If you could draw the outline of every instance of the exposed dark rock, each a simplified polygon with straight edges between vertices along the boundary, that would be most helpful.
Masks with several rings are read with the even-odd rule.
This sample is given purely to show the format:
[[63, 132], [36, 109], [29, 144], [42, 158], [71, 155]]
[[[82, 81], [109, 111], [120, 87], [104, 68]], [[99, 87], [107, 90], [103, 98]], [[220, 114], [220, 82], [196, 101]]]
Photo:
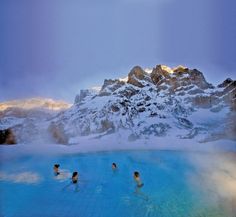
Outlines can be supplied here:
[[157, 65], [153, 70], [151, 74], [150, 75], [152, 80], [154, 84], [159, 85], [163, 82], [164, 82], [165, 77], [166, 78], [170, 78], [170, 74], [169, 74], [171, 70], [169, 67], [162, 65]]
[[235, 88], [236, 88], [236, 80], [232, 81], [225, 89], [226, 91], [230, 91]]
[[151, 112], [150, 117], [153, 117], [159, 115], [155, 112]]
[[146, 110], [145, 107], [142, 107], [137, 110], [140, 112], [144, 112]]
[[88, 90], [87, 89], [83, 90], [80, 90], [80, 94], [78, 95], [76, 95], [74, 103], [76, 104], [81, 102], [84, 98], [91, 94], [92, 93]]
[[10, 129], [0, 130], [0, 144], [7, 144], [9, 145], [16, 144], [16, 139], [12, 129], [8, 128]]
[[141, 102], [137, 103], [137, 106], [143, 106], [144, 104], [144, 102]]
[[102, 94], [107, 87], [109, 90], [109, 91], [113, 92], [125, 84], [125, 82], [123, 81], [118, 80], [120, 79], [113, 79], [115, 80], [110, 79], [106, 79], [105, 78], [104, 83], [101, 89], [100, 94]]
[[206, 83], [205, 76], [204, 78], [203, 73], [195, 69], [191, 70], [189, 70], [189, 76], [190, 74], [189, 81], [190, 79], [190, 84], [194, 84], [203, 89], [212, 88], [213, 88], [213, 85], [208, 83], [207, 81]]
[[227, 79], [222, 82], [222, 83], [217, 86], [217, 87], [222, 88], [226, 87], [227, 86], [234, 81], [230, 78], [227, 78]]
[[120, 110], [118, 106], [113, 105], [112, 104], [111, 109], [113, 112], [118, 112]]
[[150, 96], [146, 96], [145, 99], [145, 101], [147, 101], [151, 100], [151, 97]]
[[130, 98], [136, 94], [138, 94], [139, 91], [135, 89], [132, 87], [129, 87], [125, 88], [125, 89], [118, 92], [120, 94], [118, 95], [124, 96], [128, 98]]
[[149, 73], [147, 73], [139, 66], [135, 66], [130, 72], [128, 75], [128, 79], [127, 83], [129, 83], [133, 85], [141, 88], [145, 86], [141, 83], [142, 79], [144, 81], [148, 81], [150, 82], [151, 80], [148, 74]]
[[188, 68], [184, 66], [180, 65], [176, 67], [173, 69], [173, 71], [174, 73], [179, 74], [185, 73], [189, 71], [189, 68]]
[[193, 127], [193, 125], [190, 121], [185, 118], [183, 118], [179, 117], [178, 119], [178, 123], [183, 127], [187, 129], [189, 129]]

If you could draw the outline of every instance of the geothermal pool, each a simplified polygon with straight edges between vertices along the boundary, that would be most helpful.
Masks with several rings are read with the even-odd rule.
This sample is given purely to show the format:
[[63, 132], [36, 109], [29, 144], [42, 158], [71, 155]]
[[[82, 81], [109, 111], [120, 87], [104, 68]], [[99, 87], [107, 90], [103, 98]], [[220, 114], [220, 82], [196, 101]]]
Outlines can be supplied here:
[[[201, 217], [234, 217], [236, 213], [234, 192], [235, 182], [234, 172], [231, 171], [236, 160], [232, 156], [233, 164], [218, 164], [211, 161], [212, 154], [197, 152], [188, 153], [179, 151], [126, 151], [122, 152], [103, 152], [83, 154], [72, 154], [45, 156], [39, 154], [22, 156], [6, 161], [1, 161], [0, 174], [0, 217], [104, 217], [133, 217]], [[136, 188], [132, 175], [135, 170], [140, 172], [144, 186], [140, 189]], [[79, 184], [75, 185], [70, 183], [70, 176], [73, 171], [79, 171]], [[63, 174], [55, 179], [52, 168], [55, 163], [59, 163]], [[112, 162], [117, 162], [118, 169], [115, 173], [111, 169]], [[214, 166], [208, 168], [205, 164]], [[220, 176], [219, 180], [213, 177]], [[217, 158], [217, 162], [222, 161]]]

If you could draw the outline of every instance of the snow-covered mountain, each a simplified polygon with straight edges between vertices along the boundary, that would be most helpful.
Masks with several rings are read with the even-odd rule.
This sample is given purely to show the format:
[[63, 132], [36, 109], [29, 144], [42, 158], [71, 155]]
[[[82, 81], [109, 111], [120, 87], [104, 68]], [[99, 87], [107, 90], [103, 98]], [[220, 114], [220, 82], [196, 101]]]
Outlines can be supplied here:
[[124, 139], [133, 140], [140, 138], [146, 138], [152, 136], [162, 136], [175, 135], [179, 138], [192, 138], [201, 135], [201, 140], [208, 140], [224, 138], [235, 139], [236, 135], [235, 117], [236, 81], [227, 78], [223, 83], [215, 87], [207, 82], [201, 72], [195, 69], [189, 69], [183, 66], [179, 66], [173, 69], [163, 65], [158, 65], [152, 70], [144, 70], [138, 66], [134, 67], [128, 75], [127, 79], [105, 80], [101, 88], [98, 92], [90, 91], [82, 91], [72, 107], [59, 115], [55, 121], [63, 130], [69, 138], [76, 136], [81, 136], [93, 134], [97, 136], [104, 136], [111, 133], [127, 131], [121, 134]]
[[4, 132], [4, 130], [9, 129], [16, 135], [15, 137], [18, 142], [31, 142], [37, 140], [43, 141], [41, 136], [45, 137], [48, 133], [47, 132], [48, 122], [56, 115], [60, 112], [71, 107], [71, 105], [63, 101], [58, 101], [50, 99], [44, 98], [29, 98], [31, 99], [14, 100], [0, 103], [0, 130]]
[[[206, 81], [203, 74], [196, 69], [191, 69], [181, 66], [174, 68], [162, 65], [158, 65], [151, 70], [145, 70], [138, 66], [134, 67], [128, 74], [128, 77], [123, 79], [106, 79], [101, 87], [90, 90], [81, 90], [80, 94], [76, 96], [74, 105], [73, 106], [38, 124], [34, 122], [35, 131], [46, 132], [60, 143], [76, 142], [83, 136], [88, 136], [96, 138], [104, 137], [114, 133], [123, 140], [127, 140], [131, 141], [142, 138], [146, 139], [158, 137], [175, 137], [181, 139], [195, 139], [202, 142], [211, 140], [226, 139], [236, 140], [236, 82], [228, 78], [216, 87]], [[26, 135], [18, 131], [18, 135], [21, 135], [21, 139], [25, 140]], [[11, 129], [15, 127], [13, 123]]]

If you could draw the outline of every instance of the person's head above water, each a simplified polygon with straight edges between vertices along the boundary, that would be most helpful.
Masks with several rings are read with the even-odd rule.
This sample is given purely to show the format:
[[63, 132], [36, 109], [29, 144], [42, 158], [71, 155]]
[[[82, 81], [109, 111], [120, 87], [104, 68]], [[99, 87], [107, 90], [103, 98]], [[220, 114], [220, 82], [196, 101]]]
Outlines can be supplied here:
[[137, 171], [134, 172], [134, 177], [137, 178], [141, 177], [140, 176], [139, 172]]
[[76, 177], [78, 174], [79, 173], [75, 171], [74, 173], [73, 171], [72, 177]]
[[54, 168], [59, 168], [61, 166], [58, 164], [54, 164]]
[[59, 169], [60, 165], [58, 164], [54, 164], [54, 169], [53, 167], [55, 175], [59, 175], [60, 173], [59, 174]]
[[142, 187], [144, 185], [141, 180], [140, 175], [138, 171], [135, 171], [133, 175], [134, 179], [137, 184], [137, 187]]
[[117, 169], [117, 167], [116, 163], [112, 163], [112, 168], [113, 170]]
[[72, 181], [73, 183], [77, 183], [78, 179], [78, 172], [74, 171], [76, 172], [73, 172], [72, 177]]

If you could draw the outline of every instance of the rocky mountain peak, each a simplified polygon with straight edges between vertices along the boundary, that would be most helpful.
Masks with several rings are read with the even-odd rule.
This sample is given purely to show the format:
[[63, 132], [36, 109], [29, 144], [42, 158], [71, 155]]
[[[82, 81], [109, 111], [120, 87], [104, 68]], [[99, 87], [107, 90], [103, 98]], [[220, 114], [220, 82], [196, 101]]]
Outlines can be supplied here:
[[222, 88], [224, 88], [229, 85], [233, 84], [234, 81], [230, 78], [227, 78], [227, 79], [222, 82], [222, 83], [217, 86], [217, 87]]
[[151, 78], [154, 84], [158, 85], [164, 81], [163, 79], [168, 78], [170, 78], [170, 73], [173, 73], [172, 69], [170, 67], [163, 65], [157, 65], [153, 70], [150, 75]]
[[133, 67], [131, 71], [130, 71], [128, 75], [128, 79], [127, 83], [128, 83], [141, 88], [145, 86], [143, 82], [141, 81], [146, 81], [150, 82], [151, 80], [149, 74], [143, 70], [140, 66], [137, 66]]
[[[141, 88], [152, 85], [155, 85], [159, 90], [168, 88], [170, 94], [174, 92], [177, 88], [179, 88], [194, 85], [198, 88], [201, 89], [213, 88], [213, 85], [209, 84], [205, 79], [202, 73], [196, 69], [190, 69], [184, 66], [180, 65], [173, 68], [173, 69], [165, 65], [159, 65], [161, 64], [155, 66], [151, 72], [146, 72], [142, 67], [138, 66], [133, 67], [129, 73], [127, 79], [105, 79], [101, 89], [98, 96], [104, 96], [113, 94], [118, 89], [126, 84], [132, 85], [135, 89], [135, 87]], [[82, 101], [78, 97], [85, 97], [91, 93], [87, 90], [83, 90], [79, 96], [78, 95], [76, 101]], [[127, 89], [132, 89], [132, 86]]]
[[189, 68], [186, 67], [182, 65], [180, 65], [178, 66], [174, 68], [173, 67], [173, 72], [178, 73], [182, 73], [189, 72]]
[[[211, 84], [207, 82], [202, 72], [196, 69], [191, 69], [182, 65], [172, 68], [165, 65], [157, 65], [151, 70], [145, 70], [139, 66], [133, 67], [129, 73], [127, 79], [105, 79], [104, 83], [100, 92], [92, 98], [86, 98], [87, 102], [79, 105], [78, 113], [81, 118], [78, 117], [78, 122], [73, 120], [79, 130], [76, 134], [84, 135], [109, 132], [113, 132], [122, 129], [128, 129], [133, 132], [131, 137], [138, 137], [144, 134], [154, 134], [158, 136], [166, 134], [170, 129], [175, 127], [189, 131], [188, 135], [184, 136], [178, 136], [188, 138], [196, 136], [202, 130], [201, 126], [196, 127], [189, 117], [193, 113], [199, 109], [204, 109], [213, 114], [227, 108], [231, 110], [235, 110], [235, 81], [228, 79], [222, 83], [223, 88], [215, 87]], [[173, 121], [170, 125], [168, 117]], [[94, 106], [86, 107], [87, 103]], [[76, 133], [69, 130], [71, 134]], [[66, 122], [64, 126], [69, 126]]]

